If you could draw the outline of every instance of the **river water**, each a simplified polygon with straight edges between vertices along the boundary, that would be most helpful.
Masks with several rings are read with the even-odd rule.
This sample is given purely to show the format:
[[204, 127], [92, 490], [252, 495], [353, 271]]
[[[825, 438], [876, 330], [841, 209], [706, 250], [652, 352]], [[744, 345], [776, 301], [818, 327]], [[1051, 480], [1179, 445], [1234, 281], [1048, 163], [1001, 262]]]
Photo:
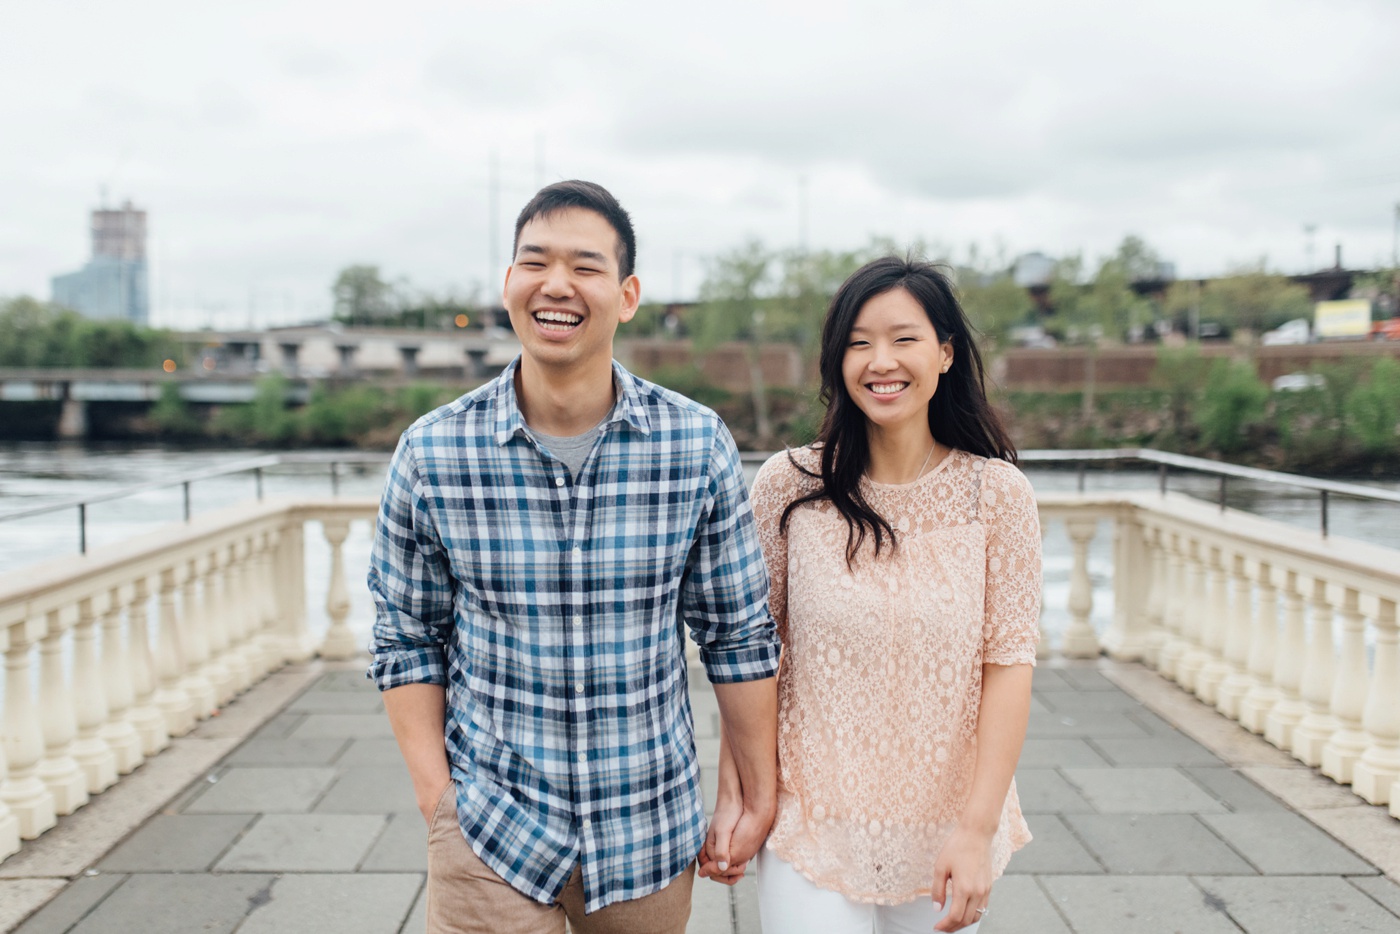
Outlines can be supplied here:
[[[95, 496], [125, 487], [247, 460], [265, 453], [251, 450], [192, 451], [154, 446], [90, 446], [56, 443], [25, 443], [0, 446], [0, 514], [70, 498]], [[182, 490], [175, 485], [88, 508], [88, 548], [100, 548], [182, 519]], [[0, 574], [78, 554], [76, 509], [32, 518], [0, 522]], [[1231, 481], [1228, 504], [1315, 534], [1320, 522], [1317, 496]], [[1330, 510], [1331, 533], [1400, 549], [1400, 504], [1366, 503], [1333, 497]], [[1051, 526], [1045, 540], [1045, 627], [1053, 640], [1066, 627], [1071, 550], [1062, 529]], [[366, 641], [373, 608], [363, 579], [369, 551], [368, 522], [354, 524], [344, 550], [352, 601], [350, 624]], [[329, 576], [329, 550], [314, 523], [306, 532], [307, 624], [318, 635], [329, 625], [324, 606]], [[1090, 571], [1094, 586], [1093, 624], [1101, 633], [1112, 617], [1112, 534], [1104, 524], [1091, 546]], [[287, 466], [264, 474], [264, 489], [267, 495], [325, 496], [332, 490], [325, 465]], [[197, 513], [245, 501], [255, 495], [254, 478], [249, 474], [199, 481], [191, 487], [191, 509]], [[1128, 469], [1087, 473], [1086, 491], [1157, 489], [1156, 471]], [[377, 496], [382, 486], [383, 464], [340, 466], [340, 495]], [[1037, 491], [1073, 491], [1079, 480], [1074, 472], [1032, 467], [1026, 472]], [[1214, 502], [1218, 489], [1215, 478], [1173, 475], [1170, 488]]]

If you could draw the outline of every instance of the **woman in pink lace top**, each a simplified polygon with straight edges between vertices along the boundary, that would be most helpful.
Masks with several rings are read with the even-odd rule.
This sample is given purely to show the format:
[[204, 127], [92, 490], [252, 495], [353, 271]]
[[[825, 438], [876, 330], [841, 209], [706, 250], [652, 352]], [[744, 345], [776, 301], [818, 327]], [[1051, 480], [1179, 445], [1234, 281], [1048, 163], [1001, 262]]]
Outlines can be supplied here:
[[[1015, 451], [984, 394], [981, 358], [948, 280], [930, 265], [889, 258], [870, 263], [852, 276], [835, 295], [823, 332], [821, 371], [828, 409], [817, 444], [770, 458], [758, 474], [751, 497], [772, 582], [770, 602], [785, 649], [779, 684], [779, 800], [776, 821], [757, 863], [764, 932], [973, 930], [1012, 852], [1031, 840], [1012, 780], [1027, 724], [1041, 585], [1040, 536], [1034, 495], [1015, 463]], [[742, 792], [722, 744], [720, 801], [715, 824]], [[705, 872], [731, 881], [743, 873], [743, 865], [721, 872], [711, 863]]]

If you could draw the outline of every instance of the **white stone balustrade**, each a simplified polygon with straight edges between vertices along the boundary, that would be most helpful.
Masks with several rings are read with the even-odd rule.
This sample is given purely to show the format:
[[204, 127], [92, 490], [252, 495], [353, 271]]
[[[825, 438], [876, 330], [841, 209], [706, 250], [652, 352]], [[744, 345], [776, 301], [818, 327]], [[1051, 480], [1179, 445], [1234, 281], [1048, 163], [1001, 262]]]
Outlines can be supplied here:
[[332, 566], [328, 602], [333, 622], [322, 653], [344, 659], [364, 650], [346, 624], [350, 609], [343, 547], [352, 522], [373, 523], [378, 503], [367, 498], [247, 503], [112, 546], [0, 575], [0, 650], [4, 655], [3, 742], [0, 746], [0, 861], [118, 781], [249, 686], [289, 660], [306, 660], [320, 648], [305, 623], [304, 527], [319, 525], [330, 547]]
[[[375, 501], [335, 500], [246, 504], [113, 547], [0, 577], [0, 650], [5, 654], [4, 743], [0, 753], [0, 859], [136, 767], [203, 718], [287, 660], [350, 657], [364, 650], [350, 625], [349, 580], [364, 572], [344, 565], [351, 522], [373, 522]], [[1276, 745], [1400, 815], [1400, 552], [1331, 538], [1172, 494], [1116, 494], [1045, 494], [1039, 498], [1042, 532], [1067, 539], [1072, 558], [1065, 611], [1070, 621], [1058, 646], [1041, 647], [1079, 658], [1100, 653], [1155, 666]], [[323, 538], [331, 567], [323, 601], [331, 626], [319, 643], [306, 627], [306, 533]], [[1112, 539], [1113, 614], [1101, 633], [1096, 633], [1090, 554], [1107, 533]], [[1375, 641], [1374, 663], [1367, 662], [1367, 636]]]

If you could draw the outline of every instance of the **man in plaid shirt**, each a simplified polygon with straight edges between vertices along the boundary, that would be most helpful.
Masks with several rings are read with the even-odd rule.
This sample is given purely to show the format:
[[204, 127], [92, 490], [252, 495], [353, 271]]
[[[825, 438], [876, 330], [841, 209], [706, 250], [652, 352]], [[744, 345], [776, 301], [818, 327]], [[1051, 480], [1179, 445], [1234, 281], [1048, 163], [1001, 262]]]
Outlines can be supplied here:
[[695, 866], [706, 832], [688, 692], [682, 623], [690, 628], [719, 703], [724, 735], [738, 765], [744, 808], [717, 820], [708, 855], [738, 865], [754, 854], [768, 830], [776, 805], [776, 632], [767, 607], [767, 581], [734, 441], [713, 411], [631, 375], [612, 360], [613, 336], [639, 305], [634, 236], [628, 215], [605, 189], [573, 180], [545, 187], [525, 206], [516, 223], [515, 252], [502, 295], [523, 352], [498, 379], [421, 418], [404, 433], [393, 460], [378, 519], [368, 581], [377, 606], [371, 667], [429, 827], [428, 931], [563, 932], [566, 917], [575, 932], [685, 931]]

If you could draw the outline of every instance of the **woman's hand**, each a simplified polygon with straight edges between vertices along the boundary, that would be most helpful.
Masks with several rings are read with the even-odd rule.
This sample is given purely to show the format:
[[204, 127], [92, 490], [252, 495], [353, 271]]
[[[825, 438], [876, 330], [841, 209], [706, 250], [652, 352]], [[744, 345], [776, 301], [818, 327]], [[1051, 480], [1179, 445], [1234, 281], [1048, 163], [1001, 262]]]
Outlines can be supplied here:
[[936, 932], [955, 932], [982, 919], [978, 910], [987, 907], [993, 877], [992, 862], [992, 834], [969, 828], [959, 826], [943, 846], [936, 860], [933, 883], [933, 900], [947, 907], [947, 915], [935, 927]]
[[697, 874], [702, 878], [708, 878], [732, 886], [742, 879], [747, 866], [747, 860], [737, 863], [729, 863], [732, 838], [744, 815], [742, 795], [737, 789], [722, 788], [717, 796], [716, 806], [705, 841], [697, 861]]

